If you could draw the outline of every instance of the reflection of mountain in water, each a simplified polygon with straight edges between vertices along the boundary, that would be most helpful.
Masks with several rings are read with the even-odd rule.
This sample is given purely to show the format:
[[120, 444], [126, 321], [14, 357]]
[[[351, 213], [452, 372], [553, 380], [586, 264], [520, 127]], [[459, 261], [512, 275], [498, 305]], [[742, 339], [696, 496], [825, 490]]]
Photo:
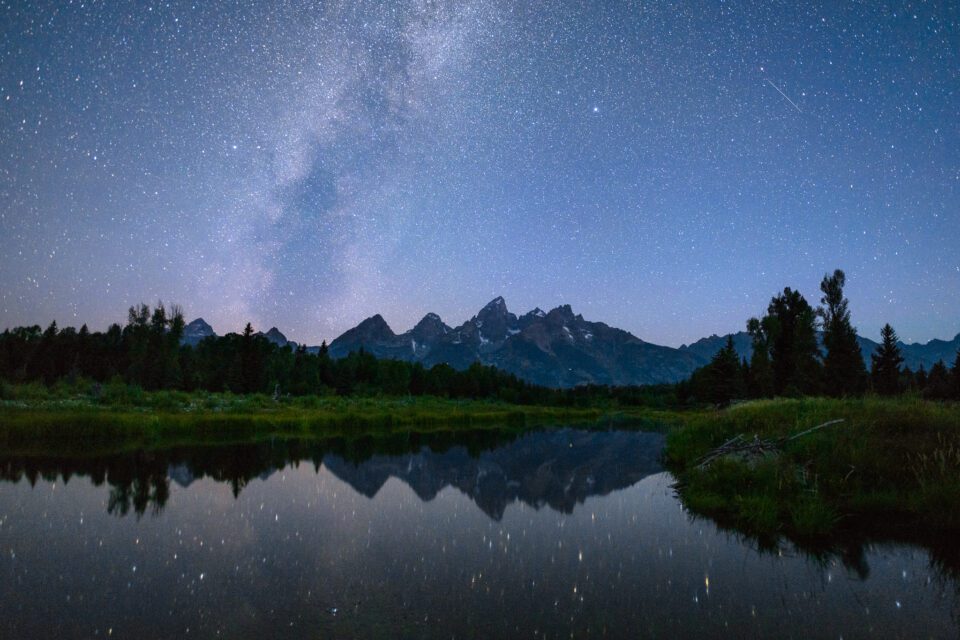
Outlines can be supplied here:
[[236, 496], [253, 479], [265, 480], [278, 470], [307, 461], [318, 470], [322, 465], [362, 494], [372, 498], [391, 476], [408, 484], [424, 502], [433, 499], [444, 487], [453, 486], [472, 498], [489, 517], [500, 520], [508, 503], [520, 500], [537, 508], [547, 505], [566, 514], [590, 495], [602, 495], [628, 486], [661, 469], [658, 460], [665, 439], [660, 434], [619, 431], [594, 432], [560, 429], [526, 433], [492, 430], [389, 434], [383, 437], [319, 440], [275, 439], [256, 443], [184, 447], [98, 455], [0, 455], [0, 480], [35, 484], [38, 480], [87, 476], [94, 485], [109, 484], [108, 510], [119, 515], [161, 511], [170, 495], [170, 482], [186, 489], [202, 477], [230, 484]]
[[565, 429], [529, 433], [505, 445], [473, 456], [463, 447], [456, 446], [440, 453], [423, 446], [418, 452], [401, 455], [376, 455], [360, 463], [352, 463], [335, 454], [324, 456], [323, 465], [362, 495], [373, 497], [391, 476], [407, 483], [423, 501], [432, 500], [444, 487], [453, 486], [466, 494], [490, 517], [499, 521], [509, 503], [519, 500], [536, 508], [546, 505], [560, 512], [569, 513], [589, 496], [606, 494], [632, 485], [645, 477], [662, 470], [658, 459], [665, 439], [661, 434], [629, 432], [588, 432]]

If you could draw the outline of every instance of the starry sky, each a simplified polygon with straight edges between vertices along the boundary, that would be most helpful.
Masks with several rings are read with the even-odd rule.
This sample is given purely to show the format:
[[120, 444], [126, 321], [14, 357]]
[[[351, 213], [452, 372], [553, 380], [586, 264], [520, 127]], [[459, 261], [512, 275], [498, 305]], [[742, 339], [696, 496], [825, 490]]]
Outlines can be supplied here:
[[220, 333], [240, 329], [247, 319], [263, 330], [277, 324], [292, 340], [319, 344], [379, 311], [397, 332], [407, 329], [429, 310], [458, 325], [499, 294], [516, 313], [568, 303], [587, 318], [619, 326], [648, 341], [675, 346], [711, 334], [740, 330], [786, 284], [798, 288], [815, 304], [824, 272], [845, 269], [855, 326], [869, 338], [888, 320], [907, 341], [952, 337], [960, 328], [960, 4], [953, 2], [512, 2], [495, 0], [298, 2], [39, 2], [0, 0], [0, 327], [49, 322], [105, 328], [139, 301], [180, 303], [188, 320], [201, 315]]

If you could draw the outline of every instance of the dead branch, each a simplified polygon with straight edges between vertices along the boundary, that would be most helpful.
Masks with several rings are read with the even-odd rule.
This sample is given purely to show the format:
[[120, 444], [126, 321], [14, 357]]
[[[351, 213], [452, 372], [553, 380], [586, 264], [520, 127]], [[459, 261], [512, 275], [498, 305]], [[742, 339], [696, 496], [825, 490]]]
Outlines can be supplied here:
[[768, 440], [764, 440], [755, 435], [753, 440], [747, 440], [743, 434], [739, 434], [718, 447], [712, 450], [697, 460], [696, 467], [700, 469], [704, 469], [717, 459], [728, 456], [737, 456], [743, 458], [757, 457], [772, 453], [779, 453], [787, 443], [824, 428], [843, 422], [843, 419], [834, 419], [791, 436]]

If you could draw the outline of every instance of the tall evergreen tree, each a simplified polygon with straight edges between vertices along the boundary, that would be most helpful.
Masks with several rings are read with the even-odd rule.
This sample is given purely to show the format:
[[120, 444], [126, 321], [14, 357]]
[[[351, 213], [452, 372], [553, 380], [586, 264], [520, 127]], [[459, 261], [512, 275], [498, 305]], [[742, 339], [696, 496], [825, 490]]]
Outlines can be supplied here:
[[904, 366], [900, 372], [899, 383], [899, 389], [907, 391], [915, 391], [918, 389], [917, 378], [916, 374], [907, 366]]
[[81, 375], [86, 376], [90, 376], [94, 375], [92, 346], [92, 342], [87, 324], [83, 324], [78, 332], [77, 341], [76, 359], [73, 368]]
[[41, 380], [47, 384], [52, 384], [58, 376], [56, 361], [57, 340], [58, 330], [57, 324], [54, 320], [41, 335], [38, 343], [27, 361], [27, 377], [36, 380]]
[[958, 349], [954, 362], [951, 369], [952, 387], [952, 397], [956, 400], [960, 400], [960, 349]]
[[877, 348], [875, 353], [871, 356], [872, 364], [871, 376], [874, 389], [878, 394], [889, 396], [899, 394], [900, 365], [904, 362], [898, 343], [898, 339], [894, 330], [889, 324], [885, 324], [881, 331], [882, 342]]
[[932, 366], [930, 370], [926, 387], [924, 391], [924, 397], [937, 400], [946, 400], [952, 397], [952, 383], [951, 376], [942, 358]]
[[766, 318], [761, 321], [769, 340], [774, 392], [779, 395], [816, 394], [819, 390], [820, 365], [818, 360], [819, 352], [816, 336], [816, 316], [814, 310], [799, 292], [787, 287], [782, 293], [771, 300]]
[[773, 395], [774, 388], [773, 381], [773, 373], [770, 360], [770, 342], [768, 333], [764, 326], [764, 322], [757, 318], [751, 318], [747, 323], [747, 329], [752, 339], [752, 352], [749, 369], [750, 373], [746, 391], [752, 397], [769, 397]]
[[724, 407], [729, 405], [731, 400], [742, 395], [742, 375], [739, 358], [734, 345], [732, 336], [728, 336], [727, 343], [713, 357], [707, 369], [707, 392], [709, 401], [719, 406]]
[[919, 369], [916, 373], [914, 380], [914, 388], [918, 391], [922, 393], [926, 387], [928, 378], [928, 375], [922, 363], [921, 362]]
[[127, 365], [122, 368], [126, 371], [127, 382], [143, 386], [148, 386], [152, 374], [153, 366], [150, 360], [151, 355], [150, 350], [151, 335], [150, 328], [151, 312], [149, 307], [145, 304], [129, 307], [127, 324], [123, 331], [123, 351]]
[[867, 374], [857, 339], [857, 334], [851, 323], [848, 301], [843, 295], [843, 288], [845, 284], [845, 273], [837, 268], [832, 275], [825, 275], [819, 286], [823, 294], [821, 301], [822, 306], [817, 311], [823, 322], [823, 341], [826, 352], [823, 363], [824, 388], [828, 394], [837, 396], [856, 395], [862, 394], [866, 388]]
[[262, 375], [262, 364], [260, 360], [257, 341], [251, 324], [247, 323], [241, 336], [240, 349], [240, 385], [243, 393], [254, 393], [263, 391], [260, 379]]

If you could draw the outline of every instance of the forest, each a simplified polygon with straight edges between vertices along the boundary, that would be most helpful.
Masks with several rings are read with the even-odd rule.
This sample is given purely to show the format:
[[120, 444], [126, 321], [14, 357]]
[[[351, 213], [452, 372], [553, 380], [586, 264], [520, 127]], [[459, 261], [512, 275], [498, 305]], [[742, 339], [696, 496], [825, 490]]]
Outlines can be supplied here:
[[147, 391], [165, 390], [223, 392], [280, 396], [430, 396], [444, 398], [489, 399], [523, 405], [586, 406], [613, 401], [623, 405], [650, 405], [667, 403], [674, 397], [673, 386], [623, 387], [588, 386], [562, 390], [536, 386], [493, 367], [475, 363], [462, 372], [442, 363], [426, 369], [422, 364], [388, 359], [379, 359], [361, 349], [337, 360], [330, 357], [325, 342], [315, 354], [303, 347], [278, 346], [246, 324], [243, 333], [208, 337], [194, 347], [181, 342], [185, 324], [181, 309], [158, 304], [153, 308], [143, 304], [130, 308], [126, 325], [112, 324], [106, 332], [90, 332], [87, 327], [59, 329], [54, 321], [44, 331], [38, 326], [20, 327], [0, 333], [0, 381], [10, 384], [76, 385], [77, 381], [90, 381], [95, 396], [104, 384], [125, 384]]
[[[895, 330], [887, 323], [881, 331], [881, 342], [875, 353], [871, 354], [871, 366], [868, 372], [857, 341], [857, 333], [852, 323], [849, 302], [842, 293], [846, 280], [844, 271], [836, 270], [821, 280], [821, 304], [815, 309], [800, 292], [788, 287], [771, 299], [765, 315], [747, 320], [747, 329], [752, 339], [752, 354], [749, 360], [739, 357], [731, 337], [706, 366], [695, 371], [690, 379], [677, 385], [677, 394], [679, 402], [700, 401], [723, 407], [738, 399], [814, 396], [860, 397], [868, 393], [889, 397], [911, 392], [933, 400], [960, 400], [960, 350], [950, 368], [941, 360], [926, 371], [922, 366], [915, 372], [904, 366]], [[822, 346], [818, 340], [818, 331], [822, 331]]]
[[749, 360], [739, 357], [731, 337], [707, 364], [676, 385], [633, 387], [582, 386], [571, 389], [553, 389], [530, 384], [507, 372], [477, 363], [462, 371], [441, 363], [428, 369], [419, 363], [377, 358], [361, 349], [341, 359], [330, 358], [325, 342], [316, 352], [274, 344], [248, 324], [242, 333], [208, 337], [195, 346], [181, 343], [185, 325], [181, 308], [141, 304], [129, 309], [126, 325], [113, 324], [104, 332], [90, 332], [87, 326], [59, 328], [54, 321], [45, 330], [38, 326], [11, 328], [0, 334], [0, 379], [5, 385], [74, 383], [89, 380], [95, 397], [104, 383], [129, 385], [148, 391], [165, 390], [223, 392], [280, 396], [430, 396], [444, 398], [492, 399], [515, 404], [565, 406], [591, 406], [614, 403], [626, 406], [681, 407], [691, 405], [727, 406], [733, 401], [759, 398], [816, 396], [859, 397], [870, 393], [888, 397], [910, 392], [935, 400], [960, 399], [960, 351], [950, 367], [942, 361], [915, 372], [904, 366], [895, 330], [888, 324], [882, 329], [882, 341], [867, 369], [859, 347], [847, 300], [844, 296], [845, 274], [839, 269], [823, 277], [821, 304], [815, 308], [797, 291], [788, 287], [771, 299], [765, 315], [746, 321], [753, 348]]

